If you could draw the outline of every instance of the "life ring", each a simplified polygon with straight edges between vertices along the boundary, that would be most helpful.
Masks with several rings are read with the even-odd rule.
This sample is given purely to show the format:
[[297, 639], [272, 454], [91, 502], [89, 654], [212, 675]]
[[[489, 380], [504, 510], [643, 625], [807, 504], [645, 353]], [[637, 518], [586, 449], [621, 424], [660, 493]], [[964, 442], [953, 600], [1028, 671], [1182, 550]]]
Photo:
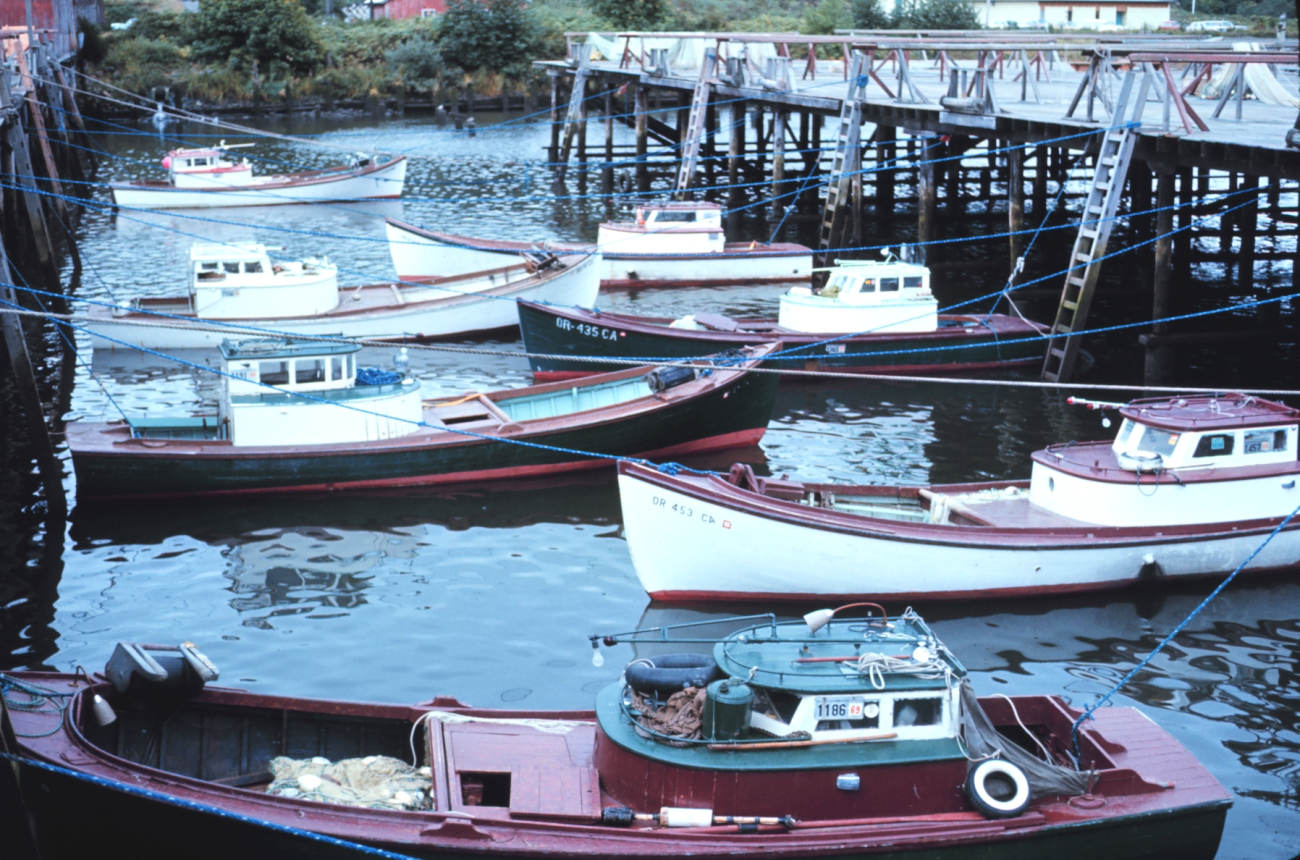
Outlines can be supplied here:
[[1121, 468], [1134, 471], [1139, 473], [1146, 472], [1155, 472], [1162, 468], [1165, 459], [1161, 454], [1139, 450], [1119, 454], [1117, 459]]
[[973, 806], [986, 818], [999, 819], [1016, 817], [1025, 811], [1030, 801], [1030, 787], [1025, 773], [1018, 766], [1003, 760], [992, 759], [981, 762], [969, 772], [965, 785], [965, 794]]
[[703, 687], [720, 675], [717, 664], [711, 656], [706, 654], [668, 654], [650, 658], [641, 658], [628, 663], [623, 674], [627, 682], [637, 692], [664, 697], [688, 687]]

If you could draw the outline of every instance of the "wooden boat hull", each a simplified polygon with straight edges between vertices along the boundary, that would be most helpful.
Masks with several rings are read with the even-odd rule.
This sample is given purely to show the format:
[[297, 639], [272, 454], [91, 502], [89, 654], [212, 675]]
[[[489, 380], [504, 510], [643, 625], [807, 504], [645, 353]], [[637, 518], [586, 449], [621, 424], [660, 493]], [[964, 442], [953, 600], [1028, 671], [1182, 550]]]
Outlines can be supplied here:
[[[189, 308], [183, 298], [157, 303], [158, 313], [149, 312], [155, 305], [146, 299], [140, 311], [122, 314], [102, 305], [93, 306], [87, 326], [94, 349], [111, 351], [141, 347], [156, 349], [216, 348], [226, 337], [282, 335], [424, 341], [486, 333], [518, 326], [517, 300], [527, 299], [576, 306], [593, 306], [599, 291], [599, 256], [566, 257], [565, 268], [535, 275], [495, 288], [480, 278], [468, 277], [440, 284], [445, 290], [414, 285], [382, 285], [340, 289], [340, 305], [336, 310], [313, 317], [210, 321], [198, 319], [188, 311], [177, 313], [180, 307]], [[396, 301], [396, 294], [425, 293], [427, 298]], [[353, 297], [359, 295], [367, 301], [354, 304]]]
[[[754, 445], [763, 437], [775, 402], [777, 380], [773, 375], [744, 373], [751, 364], [719, 371], [657, 395], [553, 419], [517, 423], [471, 423], [454, 425], [462, 431], [429, 429], [395, 439], [342, 445], [306, 445], [291, 447], [235, 447], [226, 442], [152, 438], [132, 439], [126, 426], [72, 422], [67, 429], [80, 499], [179, 496], [258, 492], [339, 490], [512, 479], [608, 466], [610, 459], [579, 456], [572, 451], [591, 451], [610, 456], [667, 457]], [[499, 402], [550, 390], [541, 385], [493, 395]], [[611, 374], [594, 380], [622, 379], [626, 374]], [[646, 373], [633, 369], [632, 377]]]
[[[1089, 525], [1007, 528], [900, 521], [833, 512], [762, 496], [719, 479], [659, 476], [630, 464], [621, 464], [619, 482], [626, 540], [640, 582], [653, 599], [668, 601], [784, 599], [837, 602], [868, 598], [902, 600], [986, 598], [1091, 591], [1157, 581], [1226, 574], [1243, 562], [1278, 524], [1281, 518], [1197, 526], [1122, 528]], [[1259, 572], [1300, 566], [1300, 524], [1297, 520], [1270, 542], [1247, 568]], [[962, 485], [963, 492], [1027, 485], [1025, 481]], [[878, 487], [881, 497], [898, 493], [900, 488]]]
[[[728, 243], [721, 254], [621, 254], [616, 244], [601, 248], [603, 287], [626, 287], [660, 285], [733, 285], [808, 281], [811, 268], [811, 248], [793, 244], [755, 245], [751, 243]], [[446, 277], [503, 265], [502, 261], [536, 247], [534, 243], [503, 240], [486, 240], [429, 230], [389, 217], [386, 221], [391, 255], [399, 277]], [[556, 252], [589, 253], [597, 250], [596, 244], [554, 243], [549, 246]]]
[[239, 206], [259, 206], [391, 198], [399, 198], [402, 192], [407, 164], [403, 155], [389, 161], [359, 169], [340, 167], [276, 177], [261, 177], [255, 185], [223, 185], [217, 177], [213, 179], [211, 188], [177, 188], [166, 182], [135, 181], [111, 184], [115, 205], [126, 208], [149, 209], [203, 208]]
[[988, 371], [1040, 363], [1044, 348], [1040, 327], [1012, 316], [942, 316], [940, 330], [927, 334], [868, 334], [822, 343], [838, 336], [784, 331], [697, 331], [668, 328], [670, 320], [583, 311], [521, 302], [519, 308], [520, 326], [534, 375], [538, 380], [570, 379], [624, 365], [564, 358], [570, 356], [625, 359], [687, 358], [716, 353], [726, 349], [781, 340], [789, 351], [814, 343], [817, 348], [793, 354], [799, 358], [771, 364], [789, 369], [846, 372], [914, 374]]
[[[490, 735], [518, 751], [526, 733], [538, 738], [538, 752], [502, 766], [514, 776], [561, 753], [557, 767], [596, 765], [590, 741], [602, 742], [592, 711], [546, 712], [475, 710], [449, 698], [414, 706], [293, 699], [209, 687], [158, 724], [158, 742], [148, 742], [151, 710], [136, 712], [118, 700], [119, 724], [100, 729], [94, 722], [84, 693], [73, 700], [62, 728], [53, 714], [13, 711], [14, 727], [22, 736], [22, 792], [47, 857], [86, 856], [107, 846], [129, 845], [133, 859], [173, 858], [182, 844], [186, 858], [224, 860], [233, 856], [299, 858], [357, 857], [361, 853], [311, 836], [327, 837], [416, 857], [731, 857], [753, 855], [776, 858], [869, 857], [902, 860], [1039, 860], [1043, 857], [1210, 860], [1217, 851], [1231, 797], [1189, 753], [1145, 716], [1129, 708], [1104, 708], [1083, 732], [1083, 747], [1100, 769], [1097, 792], [1103, 804], [1075, 806], [1066, 798], [1042, 798], [1020, 817], [996, 822], [965, 809], [942, 814], [832, 820], [804, 817], [795, 829], [765, 828], [756, 833], [737, 833], [735, 828], [627, 829], [556, 816], [515, 814], [512, 808], [460, 805], [458, 764], [438, 752], [458, 757], [475, 735]], [[566, 744], [528, 729], [438, 724], [443, 744], [434, 747], [435, 785], [444, 799], [434, 811], [411, 812], [341, 807], [217, 784], [213, 780], [262, 770], [271, 755], [348, 757], [379, 754], [409, 759], [407, 736], [414, 720], [433, 709], [473, 718], [569, 720], [586, 740]], [[1029, 723], [1057, 727], [1075, 714], [1050, 696], [1016, 697], [1017, 714]], [[15, 673], [12, 678], [60, 693], [78, 690], [74, 676], [49, 673]], [[1015, 727], [1005, 699], [981, 701], [996, 725]], [[600, 805], [618, 805], [623, 799], [610, 794], [602, 771]], [[748, 780], [731, 771], [719, 770], [719, 786]], [[900, 794], [912, 794], [907, 783], [895, 786]], [[107, 684], [95, 689], [112, 700]]]

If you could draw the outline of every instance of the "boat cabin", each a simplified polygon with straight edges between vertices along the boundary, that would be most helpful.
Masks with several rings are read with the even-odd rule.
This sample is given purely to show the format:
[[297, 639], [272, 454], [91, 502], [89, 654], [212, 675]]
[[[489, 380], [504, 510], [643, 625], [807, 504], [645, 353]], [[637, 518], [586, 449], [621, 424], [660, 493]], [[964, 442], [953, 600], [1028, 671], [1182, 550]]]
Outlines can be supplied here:
[[1282, 404], [1239, 393], [1136, 400], [1117, 409], [1122, 421], [1114, 441], [1054, 446], [1034, 454], [1030, 502], [1065, 517], [1110, 525], [1188, 524], [1286, 516], [1300, 503], [1296, 488], [1300, 411]]
[[806, 287], [794, 287], [780, 299], [779, 325], [796, 331], [833, 334], [867, 332], [907, 333], [930, 332], [938, 329], [938, 303], [930, 291], [930, 272], [925, 266], [892, 258], [885, 261], [836, 260], [824, 286], [818, 292]]
[[[963, 707], [960, 683], [967, 673], [922, 620], [909, 610], [902, 617], [834, 618], [843, 609], [812, 612], [801, 622], [759, 624], [730, 635], [713, 646], [712, 674], [690, 680], [691, 688], [682, 693], [684, 654], [639, 658], [625, 669], [626, 686], [616, 685], [598, 695], [595, 762], [609, 795], [637, 798], [637, 806], [725, 805], [733, 792], [702, 788], [686, 775], [703, 771], [740, 772], [716, 783], [751, 779], [750, 797], [765, 787], [781, 796], [796, 767], [830, 775], [799, 780], [824, 805], [827, 817], [861, 815], [864, 808], [881, 815], [950, 810], [967, 771], [960, 741]], [[697, 724], [661, 716], [682, 714], [680, 699], [705, 699]], [[909, 787], [902, 793], [889, 787], [894, 780]], [[685, 736], [681, 729], [698, 726], [696, 733]]]
[[600, 224], [598, 232], [598, 244], [604, 253], [620, 256], [645, 254], [674, 255], [718, 254], [725, 250], [725, 235], [722, 225], [723, 208], [719, 204], [702, 202], [672, 202], [637, 206], [635, 222], [608, 222]]
[[252, 169], [247, 159], [236, 162], [225, 157], [227, 147], [223, 146], [214, 148], [180, 149], [170, 151], [163, 160], [163, 166], [168, 169], [170, 182], [177, 188], [199, 188], [210, 189], [222, 186], [242, 186], [252, 183]]
[[303, 261], [272, 261], [264, 245], [257, 243], [195, 243], [190, 249], [190, 289], [193, 311], [200, 319], [268, 319], [319, 315], [334, 309], [339, 303], [337, 268], [326, 259], [311, 258]]

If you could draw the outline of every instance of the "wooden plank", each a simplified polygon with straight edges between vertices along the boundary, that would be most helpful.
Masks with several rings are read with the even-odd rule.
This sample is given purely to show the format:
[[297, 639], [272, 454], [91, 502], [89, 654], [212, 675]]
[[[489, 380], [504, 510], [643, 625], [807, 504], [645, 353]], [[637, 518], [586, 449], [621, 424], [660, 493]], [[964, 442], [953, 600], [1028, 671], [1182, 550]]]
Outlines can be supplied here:
[[433, 774], [435, 795], [433, 808], [437, 811], [448, 811], [452, 810], [449, 786], [448, 765], [445, 733], [443, 723], [435, 717], [427, 718], [426, 742], [431, 770]]

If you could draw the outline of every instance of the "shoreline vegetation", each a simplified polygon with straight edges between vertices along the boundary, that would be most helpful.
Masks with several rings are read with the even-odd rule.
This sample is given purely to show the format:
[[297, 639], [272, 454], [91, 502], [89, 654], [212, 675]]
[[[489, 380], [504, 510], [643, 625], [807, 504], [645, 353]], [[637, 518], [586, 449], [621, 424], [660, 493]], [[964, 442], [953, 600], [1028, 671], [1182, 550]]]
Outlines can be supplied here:
[[[428, 18], [346, 21], [339, 15], [325, 15], [325, 0], [201, 0], [199, 12], [183, 12], [176, 0], [107, 0], [107, 23], [131, 23], [127, 29], [103, 30], [83, 20], [84, 44], [77, 62], [90, 77], [156, 101], [203, 113], [236, 113], [361, 110], [376, 114], [392, 109], [444, 107], [456, 114], [485, 110], [539, 110], [551, 104], [547, 74], [532, 62], [565, 57], [565, 32], [634, 30], [770, 32], [829, 34], [838, 29], [979, 29], [982, 17], [965, 0], [898, 0], [893, 14], [885, 14], [879, 0], [527, 0], [448, 0], [445, 14]], [[1289, 0], [1200, 0], [1209, 14], [1246, 21], [1252, 35], [1272, 34], [1276, 19], [1272, 5], [1290, 6]], [[92, 112], [104, 115], [140, 112], [103, 102]], [[840, 58], [839, 46], [822, 46], [818, 57]], [[806, 46], [792, 46], [793, 56], [806, 55]]]

